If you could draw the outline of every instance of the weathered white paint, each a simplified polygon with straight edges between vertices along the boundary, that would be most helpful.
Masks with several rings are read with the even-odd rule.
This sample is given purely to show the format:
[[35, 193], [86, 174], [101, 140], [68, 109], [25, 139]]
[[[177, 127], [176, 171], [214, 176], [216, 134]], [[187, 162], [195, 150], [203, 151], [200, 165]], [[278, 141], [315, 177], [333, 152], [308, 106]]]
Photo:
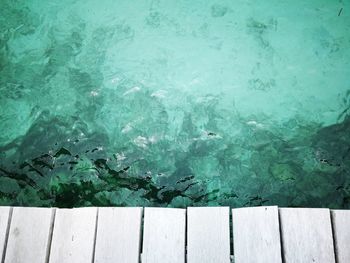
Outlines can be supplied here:
[[54, 224], [49, 263], [88, 263], [92, 262], [93, 258], [95, 235], [97, 211], [97, 208], [77, 208], [73, 209], [57, 209]]
[[185, 233], [186, 209], [158, 208], [145, 208], [144, 215], [143, 253], [142, 258], [142, 263], [185, 263]]
[[282, 263], [279, 226], [278, 210], [278, 206], [272, 206], [270, 207], [263, 207], [243, 208], [233, 209], [232, 212], [233, 227], [234, 247], [234, 253], [235, 263]]
[[0, 207], [0, 261], [3, 257], [3, 255], [5, 247], [7, 240], [8, 226], [11, 209], [10, 207]]
[[187, 211], [187, 263], [230, 263], [230, 240], [229, 217], [229, 207], [189, 207]]
[[118, 262], [129, 263], [139, 263], [141, 226], [142, 208], [99, 208], [95, 255], [95, 263], [114, 263]]
[[16, 206], [13, 210], [9, 233], [5, 259], [5, 263], [26, 263], [30, 262], [41, 263], [45, 263], [47, 255], [52, 221], [53, 209], [49, 208], [17, 208]]
[[302, 263], [306, 262], [327, 263], [334, 263], [335, 259], [332, 233], [332, 229], [329, 209], [318, 209], [296, 208], [279, 208], [282, 242], [284, 258], [284, 263]]
[[331, 212], [332, 216], [333, 226], [335, 245], [337, 263], [349, 263], [350, 261], [350, 211], [348, 210], [332, 210]]
[[[56, 217], [53, 208], [14, 208], [12, 213], [10, 207], [0, 207], [0, 254], [4, 253], [4, 263], [49, 262], [82, 263], [135, 262], [139, 262], [142, 208], [100, 208], [99, 217], [97, 208], [57, 209]], [[279, 209], [281, 241], [278, 234], [277, 207], [235, 208], [232, 212], [235, 258], [235, 263], [266, 262], [281, 263], [280, 246], [282, 246], [284, 263], [302, 263], [307, 262], [334, 263], [337, 256], [337, 263], [350, 262], [350, 211], [322, 209], [288, 208]], [[229, 229], [229, 211], [227, 207], [221, 208], [203, 207], [201, 208], [188, 208], [187, 236], [188, 240], [188, 263], [226, 263], [230, 262]], [[155, 208], [145, 208], [143, 243], [143, 263], [185, 263], [185, 253], [186, 209]], [[333, 246], [331, 215], [332, 215], [335, 245]], [[50, 242], [51, 233], [53, 233], [51, 251]], [[9, 241], [5, 245], [7, 233]], [[338, 255], [334, 255], [334, 246]]]

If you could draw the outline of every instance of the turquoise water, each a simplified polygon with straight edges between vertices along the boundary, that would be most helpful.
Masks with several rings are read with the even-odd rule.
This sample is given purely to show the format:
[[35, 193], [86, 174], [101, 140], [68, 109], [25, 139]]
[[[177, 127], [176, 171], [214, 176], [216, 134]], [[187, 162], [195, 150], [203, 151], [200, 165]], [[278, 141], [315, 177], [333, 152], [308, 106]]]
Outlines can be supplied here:
[[344, 0], [276, 1], [245, 0], [225, 1], [175, 1], [49, 0], [0, 0], [0, 204], [43, 206], [161, 206], [182, 207], [192, 205], [229, 205], [233, 207], [276, 204], [283, 206], [301, 206], [350, 208], [350, 2]]

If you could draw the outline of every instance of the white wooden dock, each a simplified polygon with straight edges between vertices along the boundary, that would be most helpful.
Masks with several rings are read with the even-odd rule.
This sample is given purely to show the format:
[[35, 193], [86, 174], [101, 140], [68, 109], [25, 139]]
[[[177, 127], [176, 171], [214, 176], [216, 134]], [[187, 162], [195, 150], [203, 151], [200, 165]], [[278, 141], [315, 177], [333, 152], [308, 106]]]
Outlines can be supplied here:
[[[271, 205], [270, 207], [241, 208], [231, 210], [227, 207], [206, 207], [182, 209], [162, 208], [86, 208], [65, 209], [45, 208], [0, 207], [0, 255], [3, 263], [139, 263], [228, 263], [234, 260], [235, 263], [336, 263], [350, 263], [350, 210], [309, 209], [303, 208], [279, 208]], [[233, 239], [233, 248], [229, 245]]]

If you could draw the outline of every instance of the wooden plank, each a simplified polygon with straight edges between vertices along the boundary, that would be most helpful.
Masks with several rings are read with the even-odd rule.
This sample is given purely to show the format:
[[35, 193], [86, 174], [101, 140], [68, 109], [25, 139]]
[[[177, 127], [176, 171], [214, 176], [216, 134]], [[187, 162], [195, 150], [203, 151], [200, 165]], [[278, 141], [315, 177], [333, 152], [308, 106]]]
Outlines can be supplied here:
[[142, 208], [99, 208], [95, 255], [95, 263], [113, 263], [117, 262], [130, 263], [139, 263], [140, 243]]
[[4, 255], [4, 252], [6, 248], [7, 237], [8, 233], [9, 219], [10, 219], [11, 207], [0, 207], [0, 260], [3, 259]]
[[317, 209], [295, 208], [279, 208], [281, 231], [283, 252], [284, 256], [284, 263], [305, 262], [330, 263], [334, 263], [335, 259], [333, 242], [331, 221], [329, 209]]
[[186, 209], [158, 208], [145, 208], [144, 219], [144, 227], [143, 246], [142, 263], [185, 263], [185, 233]]
[[189, 207], [187, 211], [187, 220], [188, 224], [187, 227], [187, 262], [190, 263], [230, 263], [230, 239], [229, 216], [229, 207]]
[[278, 210], [278, 206], [273, 206], [269, 207], [263, 207], [245, 208], [233, 209], [232, 212], [233, 227], [234, 249], [234, 253], [235, 263], [268, 263], [272, 262], [277, 263], [282, 263], [279, 225]]
[[73, 209], [57, 209], [54, 225], [49, 263], [83, 263], [92, 262], [93, 258], [97, 213], [97, 208], [77, 208]]
[[331, 212], [333, 224], [333, 231], [335, 244], [335, 248], [337, 263], [349, 263], [350, 261], [350, 210], [332, 210]]
[[46, 263], [49, 247], [49, 242], [52, 225], [53, 213], [53, 209], [49, 208], [24, 208], [15, 207], [13, 210], [10, 226], [7, 246], [5, 258], [5, 263], [25, 263], [27, 262]]

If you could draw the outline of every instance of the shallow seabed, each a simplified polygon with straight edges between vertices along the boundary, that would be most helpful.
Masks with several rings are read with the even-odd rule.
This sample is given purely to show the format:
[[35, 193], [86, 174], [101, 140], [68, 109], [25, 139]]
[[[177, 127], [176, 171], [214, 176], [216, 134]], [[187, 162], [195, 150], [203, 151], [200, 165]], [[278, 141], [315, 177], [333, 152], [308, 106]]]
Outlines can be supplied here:
[[304, 206], [350, 208], [350, 2], [343, 0], [312, 0], [306, 1], [284, 0], [187, 1], [69, 0], [0, 0], [0, 205], [59, 206], [161, 206], [182, 207], [192, 205], [229, 205], [234, 207], [276, 204], [282, 206]]

